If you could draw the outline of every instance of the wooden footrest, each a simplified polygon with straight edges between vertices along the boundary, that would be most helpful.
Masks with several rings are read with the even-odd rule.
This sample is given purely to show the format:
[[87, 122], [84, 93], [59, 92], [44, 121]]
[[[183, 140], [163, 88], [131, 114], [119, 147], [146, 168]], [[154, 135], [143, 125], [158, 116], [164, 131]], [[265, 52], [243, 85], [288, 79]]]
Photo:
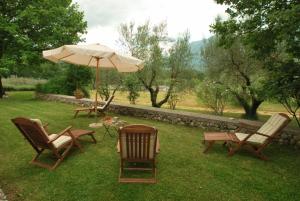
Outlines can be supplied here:
[[202, 152], [205, 153], [214, 145], [215, 141], [222, 141], [226, 143], [227, 142], [232, 141], [234, 142], [239, 141], [234, 133], [220, 132], [205, 132], [204, 134], [204, 138], [203, 142], [206, 143], [207, 141], [208, 145], [204, 151]]

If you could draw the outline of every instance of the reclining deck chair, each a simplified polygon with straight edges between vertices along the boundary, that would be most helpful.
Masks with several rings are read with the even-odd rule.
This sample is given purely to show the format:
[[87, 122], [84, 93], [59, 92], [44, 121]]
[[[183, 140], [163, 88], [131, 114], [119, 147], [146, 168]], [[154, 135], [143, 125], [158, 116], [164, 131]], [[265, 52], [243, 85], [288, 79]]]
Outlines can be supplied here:
[[115, 96], [110, 96], [108, 100], [106, 101], [104, 105], [95, 107], [95, 106], [88, 107], [84, 107], [76, 108], [75, 111], [74, 118], [76, 118], [79, 112], [84, 111], [88, 112], [88, 116], [90, 116], [91, 113], [94, 112], [97, 114], [98, 113], [103, 114], [110, 104], [114, 97]]
[[210, 139], [210, 143], [208, 147], [204, 152], [206, 152], [212, 145], [214, 141], [225, 141], [225, 145], [226, 144], [230, 143], [228, 156], [232, 156], [233, 155], [244, 146], [247, 146], [251, 152], [255, 154], [258, 157], [263, 160], [267, 160], [267, 157], [262, 154], [262, 150], [276, 138], [288, 124], [290, 122], [290, 118], [286, 114], [278, 113], [273, 115], [256, 131], [249, 134], [240, 132], [242, 129], [250, 126], [241, 122], [240, 125], [233, 133], [204, 133], [206, 139]]
[[[54, 170], [63, 160], [70, 150], [74, 145], [81, 149], [71, 132], [71, 125], [62, 131], [58, 134], [54, 134], [48, 135], [48, 134], [45, 128], [42, 124], [40, 120], [36, 119], [31, 119], [23, 118], [19, 117], [19, 118], [12, 119], [12, 121], [23, 135], [28, 141], [38, 154], [32, 159], [31, 163], [38, 166], [49, 169], [50, 170]], [[46, 164], [41, 162], [37, 160], [42, 153], [46, 148], [52, 151], [54, 155], [57, 159], [53, 165]]]
[[[157, 129], [144, 125], [129, 125], [119, 129], [120, 156], [120, 167], [119, 182], [124, 183], [156, 183], [156, 159], [157, 133]], [[123, 177], [125, 170], [133, 170], [152, 171], [152, 178], [129, 178]], [[152, 166], [149, 168], [131, 167], [129, 163], [146, 163]]]

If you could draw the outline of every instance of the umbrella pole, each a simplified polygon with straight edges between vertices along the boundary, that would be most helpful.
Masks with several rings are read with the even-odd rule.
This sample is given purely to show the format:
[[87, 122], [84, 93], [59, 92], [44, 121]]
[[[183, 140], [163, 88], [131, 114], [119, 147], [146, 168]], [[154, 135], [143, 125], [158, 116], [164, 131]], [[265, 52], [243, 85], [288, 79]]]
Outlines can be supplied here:
[[98, 95], [99, 80], [99, 60], [101, 59], [97, 58], [96, 57], [97, 62], [96, 71], [96, 88], [95, 103], [95, 110], [97, 116], [97, 109]]

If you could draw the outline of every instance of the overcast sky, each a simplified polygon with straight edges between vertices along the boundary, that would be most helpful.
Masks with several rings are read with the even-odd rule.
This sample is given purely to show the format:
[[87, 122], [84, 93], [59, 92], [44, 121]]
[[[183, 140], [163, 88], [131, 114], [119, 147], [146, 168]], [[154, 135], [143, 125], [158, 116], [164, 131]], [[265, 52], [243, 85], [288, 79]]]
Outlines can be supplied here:
[[187, 30], [189, 30], [191, 34], [191, 41], [199, 40], [205, 37], [209, 37], [211, 34], [209, 31], [209, 25], [213, 23], [216, 16], [220, 15], [225, 18], [225, 7], [217, 4], [212, 0], [186, 0], [182, 1], [170, 0], [73, 0], [73, 2], [77, 2], [80, 8], [85, 14], [85, 19], [88, 23], [88, 32], [85, 36], [87, 43], [101, 43], [116, 48], [118, 47], [116, 42], [119, 37], [118, 28], [121, 23], [126, 23], [133, 21], [139, 24], [149, 20], [153, 25], [162, 21], [166, 21], [168, 25], [168, 32], [170, 37], [175, 37]]

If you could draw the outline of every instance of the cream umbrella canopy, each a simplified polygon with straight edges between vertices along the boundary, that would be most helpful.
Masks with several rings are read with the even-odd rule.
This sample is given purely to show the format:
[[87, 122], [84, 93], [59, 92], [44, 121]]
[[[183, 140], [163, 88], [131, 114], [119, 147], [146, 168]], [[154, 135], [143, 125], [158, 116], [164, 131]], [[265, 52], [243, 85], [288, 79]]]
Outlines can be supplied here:
[[140, 60], [134, 57], [128, 56], [123, 55], [104, 45], [98, 44], [91, 44], [87, 45], [84, 44], [80, 45], [65, 45], [55, 49], [47, 50], [43, 51], [43, 56], [44, 58], [56, 63], [61, 61], [73, 64], [81, 65], [91, 67], [96, 67], [96, 87], [95, 106], [95, 110], [97, 107], [97, 91], [99, 84], [99, 68], [116, 68], [120, 72], [135, 72], [143, 68], [143, 64], [142, 60]]

